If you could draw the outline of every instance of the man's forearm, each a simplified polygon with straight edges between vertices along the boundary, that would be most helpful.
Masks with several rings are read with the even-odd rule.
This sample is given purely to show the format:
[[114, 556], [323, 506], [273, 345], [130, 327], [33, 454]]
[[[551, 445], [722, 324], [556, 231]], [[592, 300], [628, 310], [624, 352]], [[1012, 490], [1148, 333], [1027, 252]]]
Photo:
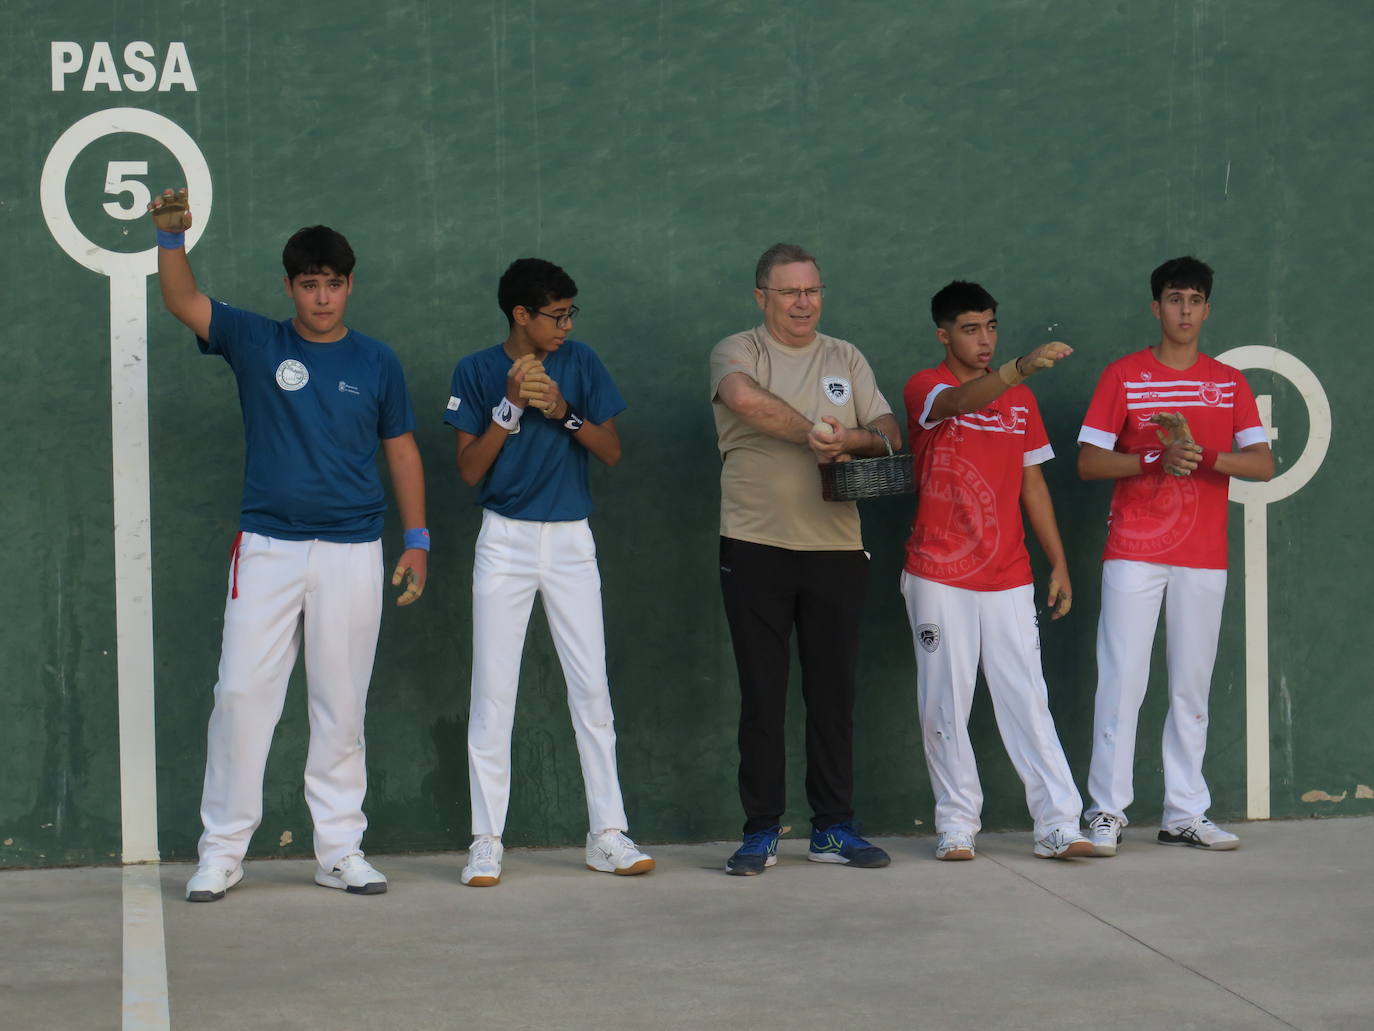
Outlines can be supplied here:
[[811, 423], [802, 415], [780, 398], [761, 387], [754, 386], [742, 395], [735, 404], [726, 403], [732, 411], [753, 428], [775, 438], [806, 446]]

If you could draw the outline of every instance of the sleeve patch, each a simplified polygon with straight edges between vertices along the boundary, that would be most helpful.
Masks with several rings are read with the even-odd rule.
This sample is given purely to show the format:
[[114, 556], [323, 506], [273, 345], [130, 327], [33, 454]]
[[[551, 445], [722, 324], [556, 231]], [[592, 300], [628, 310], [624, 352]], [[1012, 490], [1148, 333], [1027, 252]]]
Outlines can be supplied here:
[[447, 407], [447, 411], [456, 411], [460, 408], [461, 400], [456, 396], [451, 396], [448, 400]]

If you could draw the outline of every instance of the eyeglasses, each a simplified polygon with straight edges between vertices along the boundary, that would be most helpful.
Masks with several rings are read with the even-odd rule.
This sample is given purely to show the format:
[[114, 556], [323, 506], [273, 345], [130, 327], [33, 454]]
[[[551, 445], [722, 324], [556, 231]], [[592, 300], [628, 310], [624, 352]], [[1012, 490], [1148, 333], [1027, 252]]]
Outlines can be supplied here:
[[821, 286], [802, 289], [796, 288], [778, 288], [760, 287], [761, 290], [778, 293], [783, 300], [790, 303], [804, 297], [809, 301], [814, 301], [822, 297], [825, 287], [823, 283]]
[[536, 309], [526, 309], [531, 315], [547, 317], [554, 321], [556, 328], [570, 328], [575, 317], [579, 314], [580, 310], [579, 306], [573, 305], [565, 314], [556, 314], [544, 312]]

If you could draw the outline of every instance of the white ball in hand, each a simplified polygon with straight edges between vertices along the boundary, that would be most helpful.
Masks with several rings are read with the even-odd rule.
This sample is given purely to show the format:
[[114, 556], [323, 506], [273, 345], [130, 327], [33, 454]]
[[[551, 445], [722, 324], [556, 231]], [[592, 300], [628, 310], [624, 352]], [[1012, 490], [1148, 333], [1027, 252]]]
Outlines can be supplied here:
[[835, 430], [830, 424], [823, 421], [817, 421], [812, 427], [811, 432], [816, 435], [823, 438], [829, 438], [834, 436]]

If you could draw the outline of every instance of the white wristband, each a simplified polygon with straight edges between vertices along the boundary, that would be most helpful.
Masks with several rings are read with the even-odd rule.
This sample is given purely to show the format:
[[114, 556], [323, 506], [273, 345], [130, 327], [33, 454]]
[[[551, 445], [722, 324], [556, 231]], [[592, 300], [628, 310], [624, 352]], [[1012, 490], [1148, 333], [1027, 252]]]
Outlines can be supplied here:
[[508, 398], [503, 398], [499, 404], [492, 409], [492, 418], [495, 423], [508, 431], [513, 432], [517, 429], [525, 407], [513, 404]]

